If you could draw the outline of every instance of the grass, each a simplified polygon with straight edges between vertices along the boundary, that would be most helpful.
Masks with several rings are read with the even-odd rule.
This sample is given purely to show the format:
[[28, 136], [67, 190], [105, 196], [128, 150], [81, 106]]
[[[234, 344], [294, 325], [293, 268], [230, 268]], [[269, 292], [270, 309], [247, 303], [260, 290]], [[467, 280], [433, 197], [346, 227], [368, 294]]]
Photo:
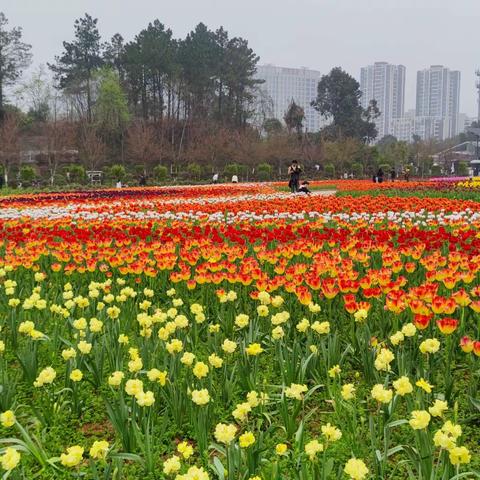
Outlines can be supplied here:
[[[311, 184], [307, 187], [312, 191], [336, 191], [336, 186], [333, 184], [312, 185], [311, 185]], [[274, 188], [278, 191], [285, 192], [290, 192], [290, 188], [287, 186], [279, 186]]]
[[371, 189], [373, 190], [355, 191], [337, 191], [336, 196], [341, 197], [350, 196], [354, 197], [367, 196], [373, 196], [402, 197], [407, 198], [416, 197], [441, 198], [461, 200], [467, 200], [480, 202], [480, 191], [466, 190], [424, 190], [414, 189], [410, 190], [394, 189]]

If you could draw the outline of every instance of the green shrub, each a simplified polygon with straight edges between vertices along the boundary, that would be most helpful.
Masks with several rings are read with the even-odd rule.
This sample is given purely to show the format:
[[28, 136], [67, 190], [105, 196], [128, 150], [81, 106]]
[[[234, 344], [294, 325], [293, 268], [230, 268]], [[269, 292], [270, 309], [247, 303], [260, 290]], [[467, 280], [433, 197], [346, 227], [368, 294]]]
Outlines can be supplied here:
[[160, 182], [165, 181], [167, 177], [168, 171], [167, 167], [166, 167], [162, 165], [158, 165], [153, 169], [154, 177], [155, 179]]
[[271, 180], [272, 176], [273, 169], [271, 165], [267, 163], [262, 163], [257, 166], [256, 172], [258, 180], [264, 181]]
[[[53, 181], [53, 184], [56, 186], [63, 186], [67, 185], [67, 178], [62, 174], [55, 174]], [[50, 179], [48, 179], [49, 184], [50, 186]]]
[[202, 174], [202, 169], [200, 165], [196, 163], [190, 163], [187, 167], [187, 174], [191, 177], [197, 179], [195, 180], [199, 180]]
[[239, 176], [242, 172], [244, 170], [244, 166], [234, 163], [233, 164], [229, 164], [225, 166], [224, 171], [224, 173], [227, 178], [231, 178], [234, 174], [235, 175]]
[[467, 176], [469, 172], [469, 167], [466, 161], [459, 161], [457, 165], [457, 171], [456, 173], [461, 176]]
[[36, 172], [31, 166], [25, 165], [21, 167], [20, 172], [20, 181], [25, 185], [30, 185], [36, 177]]
[[109, 178], [115, 181], [121, 181], [125, 179], [126, 175], [126, 171], [124, 166], [117, 164], [115, 164], [110, 167], [108, 171]]
[[86, 180], [86, 175], [85, 170], [83, 166], [74, 164], [75, 165], [70, 165], [67, 170], [68, 176], [67, 174], [68, 182], [69, 183], [71, 183], [84, 184]]
[[351, 168], [353, 175], [357, 178], [358, 178], [362, 177], [364, 173], [363, 166], [361, 163], [356, 162], [352, 164]]
[[387, 163], [382, 163], [384, 164], [380, 164], [379, 166], [383, 171], [385, 177], [391, 170], [392, 169], [391, 165]]
[[133, 176], [136, 177], [137, 177], [145, 173], [145, 166], [142, 164], [137, 164], [133, 165]]
[[324, 170], [325, 176], [328, 178], [334, 178], [335, 176], [335, 166], [332, 164], [326, 164]]

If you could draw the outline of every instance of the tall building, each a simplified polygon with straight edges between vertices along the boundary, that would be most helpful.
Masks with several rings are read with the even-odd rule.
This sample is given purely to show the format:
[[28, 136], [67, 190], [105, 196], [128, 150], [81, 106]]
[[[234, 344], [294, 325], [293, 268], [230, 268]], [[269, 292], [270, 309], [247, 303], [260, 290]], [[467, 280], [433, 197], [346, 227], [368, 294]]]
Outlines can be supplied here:
[[450, 123], [449, 136], [452, 137], [457, 135], [464, 130], [459, 117], [460, 115], [459, 111], [460, 105], [460, 92], [461, 76], [460, 71], [450, 71], [450, 90], [449, 95], [450, 117]]
[[393, 65], [386, 62], [377, 62], [371, 65], [361, 68], [360, 83], [360, 88], [362, 92], [361, 102], [363, 109], [367, 108], [371, 100], [376, 100], [380, 115], [375, 122], [378, 133], [377, 138], [380, 139], [386, 135], [390, 134], [390, 128], [392, 120], [403, 116], [404, 110], [405, 88], [405, 74], [406, 70], [403, 65]]
[[417, 117], [432, 117], [438, 119], [442, 119], [445, 123], [445, 130], [443, 134], [443, 138], [447, 138], [452, 137], [460, 133], [459, 126], [460, 81], [461, 77], [459, 71], [453, 71], [441, 65], [434, 65], [429, 68], [417, 72], [416, 113]]
[[317, 97], [317, 88], [321, 72], [304, 68], [287, 68], [270, 65], [257, 66], [256, 78], [265, 81], [260, 86], [262, 92], [270, 97], [272, 104], [272, 116], [283, 122], [284, 122], [284, 117], [292, 100], [304, 109], [305, 115], [304, 127], [306, 131], [313, 132], [319, 131], [323, 124], [320, 114], [309, 104]]
[[424, 140], [436, 140], [440, 141], [444, 139], [444, 133], [448, 123], [446, 120], [438, 117], [422, 116], [416, 116], [414, 110], [412, 111], [408, 111], [404, 116], [392, 120], [390, 127], [391, 135], [395, 136], [398, 141], [404, 141], [409, 143], [413, 142], [414, 134]]

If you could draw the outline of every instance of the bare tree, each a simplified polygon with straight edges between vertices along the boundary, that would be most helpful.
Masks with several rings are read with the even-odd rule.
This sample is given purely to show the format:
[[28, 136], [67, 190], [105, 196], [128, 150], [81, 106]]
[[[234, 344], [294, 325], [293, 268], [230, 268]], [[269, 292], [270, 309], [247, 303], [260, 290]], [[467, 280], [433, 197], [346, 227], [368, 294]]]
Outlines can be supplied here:
[[20, 87], [16, 90], [16, 94], [28, 106], [30, 115], [36, 120], [41, 121], [46, 121], [49, 119], [52, 103], [55, 99], [53, 92], [54, 90], [45, 71], [44, 65], [40, 65], [38, 69], [34, 72], [32, 74], [29, 79], [21, 83]]
[[249, 107], [252, 112], [251, 124], [259, 130], [261, 130], [266, 120], [274, 116], [274, 103], [272, 97], [260, 86], [256, 86], [252, 93], [252, 99], [250, 103]]
[[147, 169], [147, 165], [152, 162], [153, 159], [157, 153], [157, 147], [158, 147], [154, 129], [144, 121], [139, 121], [132, 124], [127, 131], [127, 156], [139, 164], [142, 164], [145, 171]]
[[91, 170], [97, 170], [105, 158], [106, 149], [106, 145], [97, 133], [94, 127], [86, 125], [84, 125], [80, 140], [80, 158], [86, 167]]
[[358, 154], [361, 150], [362, 146], [362, 142], [356, 138], [347, 137], [339, 141], [329, 141], [324, 143], [325, 161], [333, 165], [334, 165], [336, 172], [342, 173], [351, 166], [352, 159], [358, 158]]
[[316, 164], [320, 165], [323, 161], [324, 153], [323, 143], [321, 137], [317, 138], [309, 134], [305, 134], [302, 140], [302, 155], [304, 166], [308, 166], [310, 167]]
[[10, 169], [13, 163], [19, 159], [19, 152], [20, 148], [19, 143], [19, 120], [17, 116], [13, 114], [6, 114], [0, 127], [0, 162], [3, 168], [4, 179], [6, 186], [8, 183], [8, 177]]
[[75, 131], [72, 123], [65, 121], [56, 121], [45, 124], [44, 133], [46, 144], [49, 179], [50, 184], [53, 185], [55, 177], [58, 171], [59, 166], [67, 157], [71, 156], [71, 151], [75, 144]]

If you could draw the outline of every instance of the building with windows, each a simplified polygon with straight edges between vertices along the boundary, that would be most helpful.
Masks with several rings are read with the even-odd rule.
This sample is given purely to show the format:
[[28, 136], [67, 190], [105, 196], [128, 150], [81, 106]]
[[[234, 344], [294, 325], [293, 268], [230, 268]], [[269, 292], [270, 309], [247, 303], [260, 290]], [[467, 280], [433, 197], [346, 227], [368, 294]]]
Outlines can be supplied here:
[[444, 124], [443, 139], [454, 137], [461, 131], [461, 123], [459, 119], [460, 88], [461, 76], [459, 71], [452, 71], [448, 68], [441, 65], [432, 65], [431, 67], [417, 72], [416, 105], [416, 117], [430, 117], [438, 120], [442, 120]]
[[361, 68], [360, 79], [360, 88], [362, 92], [361, 104], [364, 109], [368, 108], [369, 104], [371, 100], [376, 100], [380, 115], [375, 121], [378, 134], [376, 139], [380, 139], [386, 135], [391, 134], [390, 130], [391, 124], [393, 119], [397, 119], [402, 117], [404, 113], [405, 89], [405, 76], [406, 70], [403, 65], [393, 65], [386, 62], [377, 62], [372, 65]]
[[298, 105], [304, 109], [305, 114], [304, 129], [309, 132], [316, 132], [325, 124], [320, 115], [310, 104], [317, 97], [317, 88], [320, 77], [320, 71], [312, 70], [305, 68], [288, 68], [271, 65], [257, 66], [256, 78], [264, 81], [259, 87], [261, 94], [268, 97], [271, 101], [271, 109], [270, 116], [284, 122], [284, 117], [292, 100]]
[[413, 142], [414, 134], [424, 140], [443, 140], [445, 131], [448, 127], [448, 122], [444, 119], [436, 117], [422, 116], [416, 116], [414, 109], [406, 113], [403, 117], [394, 119], [391, 121], [390, 128], [390, 134], [396, 137], [398, 141], [404, 141], [409, 143]]

